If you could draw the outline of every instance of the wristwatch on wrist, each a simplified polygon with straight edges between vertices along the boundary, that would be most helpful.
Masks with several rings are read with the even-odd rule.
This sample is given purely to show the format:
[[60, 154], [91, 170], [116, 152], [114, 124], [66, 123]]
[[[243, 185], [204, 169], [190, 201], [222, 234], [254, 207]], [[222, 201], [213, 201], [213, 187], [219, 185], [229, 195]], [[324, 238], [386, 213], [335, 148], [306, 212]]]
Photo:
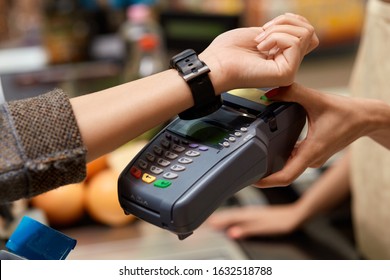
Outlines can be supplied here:
[[215, 96], [214, 88], [208, 74], [210, 70], [206, 64], [199, 59], [195, 51], [191, 49], [187, 49], [171, 58], [170, 63], [170, 67], [176, 69], [180, 75], [187, 83], [191, 90], [194, 101], [194, 106], [180, 113], [179, 114], [179, 118], [187, 120], [194, 119], [202, 117], [212, 113], [220, 108], [222, 104], [221, 97], [219, 96]]

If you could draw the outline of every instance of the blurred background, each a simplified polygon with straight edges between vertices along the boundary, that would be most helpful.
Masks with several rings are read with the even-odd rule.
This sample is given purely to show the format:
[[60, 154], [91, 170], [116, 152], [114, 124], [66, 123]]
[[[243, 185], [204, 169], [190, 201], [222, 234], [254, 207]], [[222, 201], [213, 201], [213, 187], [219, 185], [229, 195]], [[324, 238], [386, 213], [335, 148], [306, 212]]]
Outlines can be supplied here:
[[[201, 52], [218, 34], [230, 29], [243, 26], [261, 26], [267, 21], [285, 12], [297, 13], [304, 16], [313, 24], [320, 39], [320, 46], [304, 59], [296, 80], [308, 86], [340, 94], [348, 94], [348, 84], [356, 53], [364, 20], [365, 0], [151, 0], [147, 1], [125, 0], [0, 0], [0, 103], [34, 96], [58, 87], [63, 88], [71, 97], [93, 92], [125, 82], [144, 77], [168, 68], [168, 59], [174, 54], [189, 47]], [[355, 250], [348, 200], [334, 211], [312, 220], [301, 230], [287, 236], [254, 238], [236, 241], [229, 240], [223, 233], [210, 230], [205, 224], [187, 240], [181, 241], [171, 234], [137, 220], [133, 216], [124, 216], [117, 200], [116, 186], [118, 174], [134, 156], [160, 128], [157, 127], [115, 151], [88, 164], [88, 176], [82, 183], [52, 191], [28, 201], [17, 201], [12, 208], [12, 217], [0, 219], [0, 234], [3, 244], [13, 229], [19, 217], [27, 213], [78, 240], [78, 244], [69, 257], [76, 259], [143, 259], [153, 258], [214, 259], [218, 258], [291, 259], [350, 259], [359, 258]], [[322, 168], [305, 172], [293, 185], [283, 189], [260, 190], [249, 187], [227, 201], [224, 207], [258, 204], [288, 203], [297, 199], [332, 161]]]

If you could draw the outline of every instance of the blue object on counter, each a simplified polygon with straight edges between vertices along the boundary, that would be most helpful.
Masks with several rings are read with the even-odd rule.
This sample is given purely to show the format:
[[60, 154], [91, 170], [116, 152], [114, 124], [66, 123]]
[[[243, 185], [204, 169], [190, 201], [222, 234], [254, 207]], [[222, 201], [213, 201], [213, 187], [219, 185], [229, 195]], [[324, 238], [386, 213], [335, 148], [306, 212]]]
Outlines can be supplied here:
[[24, 258], [31, 260], [64, 260], [70, 252], [76, 245], [77, 241], [69, 237], [64, 234], [45, 225], [25, 215], [13, 233], [6, 244], [6, 248], [11, 252]]
[[[156, 0], [110, 0], [106, 3], [112, 8], [117, 9], [125, 8], [131, 5], [137, 4], [154, 5], [156, 4]], [[96, 10], [99, 6], [99, 4], [97, 0], [80, 0], [81, 6], [86, 9], [89, 10]]]

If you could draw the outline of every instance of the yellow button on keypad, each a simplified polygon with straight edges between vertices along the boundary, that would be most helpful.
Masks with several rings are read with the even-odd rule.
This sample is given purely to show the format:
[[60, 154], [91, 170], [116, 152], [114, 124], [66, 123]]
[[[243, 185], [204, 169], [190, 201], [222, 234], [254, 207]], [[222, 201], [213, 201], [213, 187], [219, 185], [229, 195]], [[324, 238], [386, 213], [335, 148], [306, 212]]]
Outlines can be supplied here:
[[146, 183], [151, 183], [156, 180], [156, 177], [151, 175], [147, 173], [144, 173], [142, 177], [142, 180]]

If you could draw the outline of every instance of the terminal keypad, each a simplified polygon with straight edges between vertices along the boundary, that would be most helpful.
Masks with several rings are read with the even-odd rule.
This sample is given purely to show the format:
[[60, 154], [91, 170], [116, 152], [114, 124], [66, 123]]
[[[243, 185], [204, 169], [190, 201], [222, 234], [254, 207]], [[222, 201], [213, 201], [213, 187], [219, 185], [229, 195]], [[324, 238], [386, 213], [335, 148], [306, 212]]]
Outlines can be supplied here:
[[[160, 188], [166, 188], [172, 185], [173, 180], [185, 174], [185, 172], [191, 169], [191, 165], [204, 153], [209, 152], [209, 147], [197, 143], [193, 143], [185, 139], [175, 136], [168, 132], [164, 132], [159, 143], [154, 144], [151, 149], [141, 156], [130, 170], [130, 173], [134, 178], [139, 179], [148, 184], [153, 183], [154, 186]], [[221, 149], [231, 148], [231, 145], [237, 142], [242, 135], [248, 131], [247, 127], [240, 127], [228, 135], [219, 145]]]
[[166, 132], [160, 142], [155, 144], [150, 151], [146, 152], [136, 163], [130, 170], [130, 173], [134, 178], [139, 179], [148, 184], [154, 183], [154, 187], [165, 188], [171, 186], [173, 180], [183, 175], [183, 172], [187, 171], [189, 167], [194, 161], [195, 158], [200, 157], [202, 153], [207, 152], [210, 148], [195, 143], [191, 143], [187, 140], [182, 140], [178, 137], [174, 136]]

